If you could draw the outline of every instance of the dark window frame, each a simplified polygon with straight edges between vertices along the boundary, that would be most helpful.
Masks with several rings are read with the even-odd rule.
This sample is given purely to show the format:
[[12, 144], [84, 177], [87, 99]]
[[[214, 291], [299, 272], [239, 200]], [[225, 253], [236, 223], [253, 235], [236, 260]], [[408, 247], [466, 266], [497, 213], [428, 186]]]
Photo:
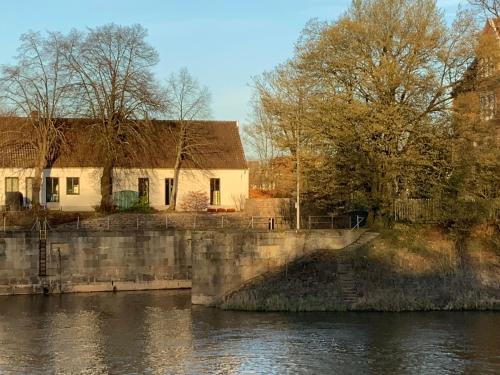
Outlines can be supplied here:
[[[45, 180], [45, 198], [46, 203], [59, 203], [60, 201], [60, 192], [59, 177], [46, 177]], [[56, 193], [52, 192], [54, 191], [54, 186], [57, 186]], [[55, 195], [56, 199], [52, 200]], [[49, 187], [49, 180], [50, 182], [50, 190]], [[56, 184], [53, 183], [56, 182]], [[48, 193], [50, 192], [51, 194]]]
[[[220, 205], [221, 203], [221, 190], [220, 186], [221, 186], [220, 178], [211, 178], [210, 181], [210, 205]], [[216, 196], [214, 200], [214, 194], [215, 192], [219, 192]]]
[[[5, 177], [5, 192], [19, 192], [19, 177]], [[9, 190], [8, 187], [8, 181], [16, 181], [17, 186], [17, 190]], [[12, 185], [11, 183], [10, 185]]]
[[[149, 203], [150, 195], [150, 187], [149, 178], [138, 178], [138, 196], [139, 200], [146, 196], [147, 200], [147, 203]], [[144, 191], [143, 188], [144, 186], [147, 186], [146, 194], [140, 194]], [[144, 182], [146, 182], [146, 185], [144, 185]]]
[[[66, 177], [66, 195], [80, 195], [80, 184], [79, 177]], [[74, 191], [75, 186], [79, 186], [78, 187], [78, 191], [76, 194]], [[76, 185], [75, 185], [74, 181], [76, 180]], [[70, 190], [70, 186], [71, 184], [71, 188]]]
[[172, 194], [174, 179], [172, 178], [165, 178], [165, 206], [170, 206], [172, 199]]

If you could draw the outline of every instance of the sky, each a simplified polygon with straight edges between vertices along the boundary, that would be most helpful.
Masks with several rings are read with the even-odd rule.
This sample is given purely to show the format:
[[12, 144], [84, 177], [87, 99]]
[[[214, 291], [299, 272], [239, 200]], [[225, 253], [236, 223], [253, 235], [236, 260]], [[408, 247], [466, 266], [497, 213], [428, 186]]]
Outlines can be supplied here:
[[[0, 28], [0, 65], [12, 63], [18, 46], [20, 35], [28, 31], [57, 31], [66, 32], [74, 28], [82, 30], [112, 22], [121, 25], [141, 24], [149, 31], [148, 42], [159, 52], [160, 62], [154, 71], [159, 81], [164, 81], [170, 74], [184, 67], [203, 85], [207, 85], [212, 94], [212, 118], [220, 120], [237, 120], [244, 125], [249, 113], [249, 103], [252, 93], [252, 78], [272, 68], [292, 56], [294, 44], [305, 25], [310, 19], [334, 20], [348, 8], [350, 0], [133, 0], [39, 0], [7, 1], [0, 2], [1, 19]], [[437, 0], [438, 6], [444, 10], [447, 21], [452, 19], [461, 0]]]

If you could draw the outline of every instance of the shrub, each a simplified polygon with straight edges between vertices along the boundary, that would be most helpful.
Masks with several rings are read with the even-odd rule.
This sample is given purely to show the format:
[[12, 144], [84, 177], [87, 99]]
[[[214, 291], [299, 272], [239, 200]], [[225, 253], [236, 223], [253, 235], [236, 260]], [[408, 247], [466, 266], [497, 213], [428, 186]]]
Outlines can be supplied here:
[[180, 205], [183, 210], [188, 211], [203, 211], [207, 210], [209, 203], [208, 195], [204, 192], [200, 191], [190, 191], [184, 198]]

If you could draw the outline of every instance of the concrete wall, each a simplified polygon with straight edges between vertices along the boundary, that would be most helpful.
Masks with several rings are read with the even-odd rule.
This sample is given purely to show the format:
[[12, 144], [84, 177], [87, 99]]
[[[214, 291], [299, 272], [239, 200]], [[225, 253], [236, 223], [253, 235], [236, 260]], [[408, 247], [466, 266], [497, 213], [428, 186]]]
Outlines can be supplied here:
[[[47, 277], [45, 281], [51, 292], [88, 292], [92, 291], [183, 288], [191, 286], [191, 252], [189, 232], [159, 231], [137, 231], [132, 233], [126, 232], [49, 232], [47, 243]], [[36, 232], [8, 232], [0, 234], [0, 294], [41, 293], [45, 280], [38, 277], [39, 242]]]
[[213, 231], [199, 232], [192, 232], [192, 262], [193, 266], [192, 283], [192, 304], [215, 305], [227, 294], [238, 289], [243, 285], [258, 276], [281, 267], [299, 257], [319, 249], [327, 249], [334, 250], [344, 248], [360, 237], [361, 231], [336, 230], [315, 230], [296, 233], [295, 231], [277, 232], [217, 232]]
[[[46, 194], [45, 177], [59, 177], [59, 203], [48, 203], [47, 208], [68, 211], [92, 211], [100, 202], [100, 180], [102, 173], [102, 168], [55, 168], [43, 171], [43, 183], [40, 196], [42, 204], [46, 203]], [[248, 170], [229, 170], [221, 169], [204, 171], [198, 170], [181, 170], [179, 182], [179, 191], [178, 202], [181, 203], [186, 195], [192, 191], [204, 191], [209, 198], [210, 190], [210, 178], [220, 178], [221, 184], [221, 206], [241, 210], [244, 206], [244, 202], [249, 197], [248, 176]], [[172, 178], [174, 174], [173, 169], [115, 169], [113, 175], [113, 192], [127, 190], [138, 191], [138, 178], [144, 177], [149, 178], [150, 188], [150, 206], [163, 211], [169, 207], [165, 205], [165, 178]], [[34, 169], [11, 168], [5, 169], [0, 169], [0, 206], [5, 205], [5, 177], [18, 177], [19, 183], [19, 191], [26, 197], [26, 177], [34, 177]], [[78, 177], [80, 185], [79, 195], [67, 195], [67, 177]]]

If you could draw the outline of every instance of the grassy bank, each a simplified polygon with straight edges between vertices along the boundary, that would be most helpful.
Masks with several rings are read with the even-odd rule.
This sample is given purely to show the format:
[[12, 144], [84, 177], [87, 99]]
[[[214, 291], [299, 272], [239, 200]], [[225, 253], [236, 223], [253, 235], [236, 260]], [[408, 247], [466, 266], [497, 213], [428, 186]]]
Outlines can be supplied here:
[[[368, 244], [351, 251], [336, 252], [330, 251], [319, 251], [295, 262], [277, 272], [259, 279], [227, 297], [220, 307], [228, 309], [271, 311], [336, 311], [348, 309], [366, 311], [458, 310], [465, 309], [500, 309], [500, 240], [497, 228], [484, 226], [476, 228], [467, 239], [465, 252], [456, 250], [457, 246], [452, 236], [436, 228], [399, 226], [394, 229], [381, 232], [381, 236]], [[343, 296], [342, 284], [337, 269], [339, 262], [348, 263], [353, 275], [356, 298], [348, 302]]]

